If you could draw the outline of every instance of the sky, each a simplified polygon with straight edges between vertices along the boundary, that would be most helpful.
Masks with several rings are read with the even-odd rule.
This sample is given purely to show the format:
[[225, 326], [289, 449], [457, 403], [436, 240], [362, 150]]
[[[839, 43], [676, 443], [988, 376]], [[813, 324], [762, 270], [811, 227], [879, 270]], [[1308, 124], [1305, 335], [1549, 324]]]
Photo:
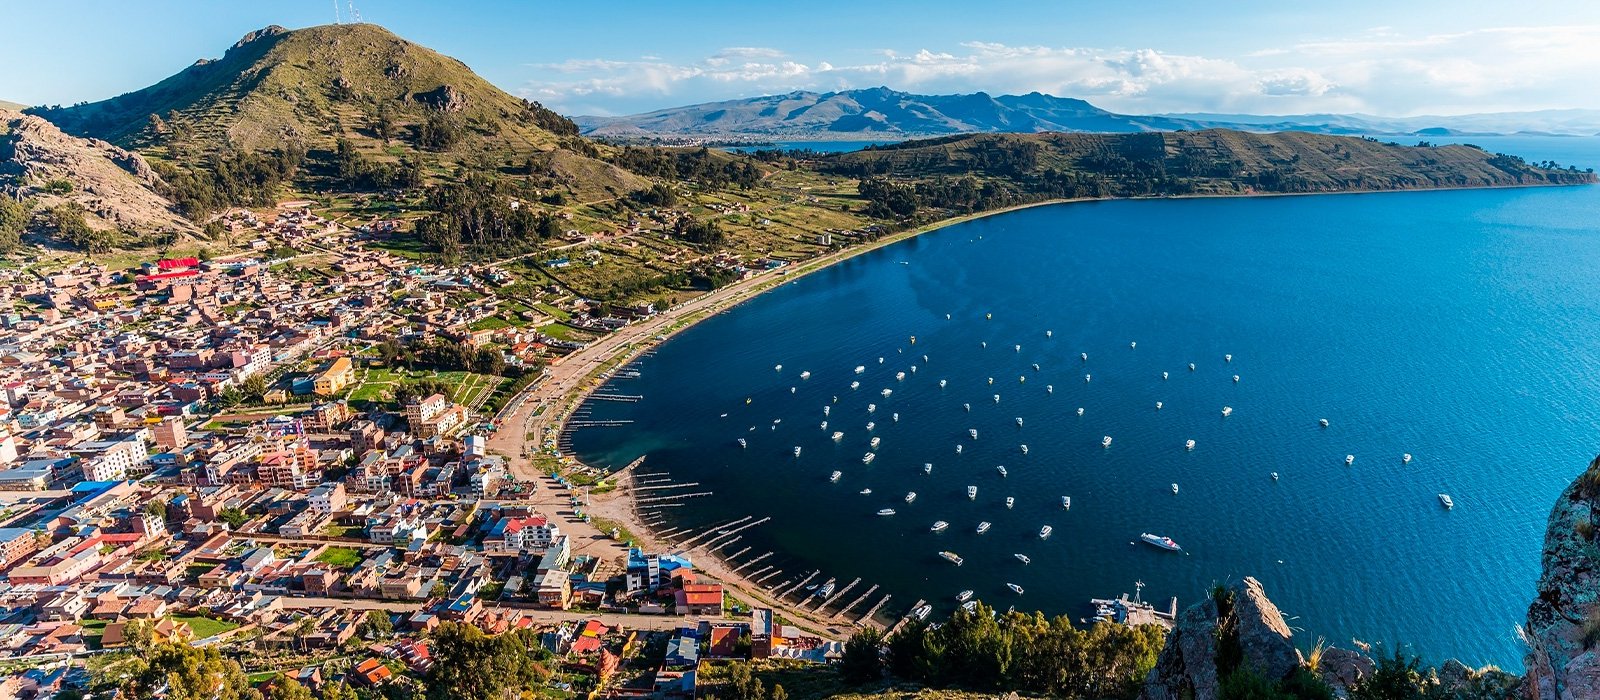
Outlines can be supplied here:
[[[803, 90], [826, 91], [879, 86], [920, 93], [1044, 93], [1078, 98], [1121, 113], [1207, 112], [1268, 114], [1351, 113], [1403, 116], [1600, 107], [1600, 3], [1593, 0], [1344, 0], [1330, 3], [1242, 0], [1129, 0], [1091, 3], [1083, 0], [763, 1], [551, 2], [547, 0], [356, 0], [361, 20], [382, 24], [401, 36], [462, 60], [495, 85], [568, 114], [619, 115], [694, 103]], [[152, 84], [201, 58], [218, 56], [244, 33], [273, 23], [294, 28], [350, 18], [350, 0], [54, 0], [46, 2], [11, 1], [0, 25], [0, 99], [36, 105], [100, 100]]]

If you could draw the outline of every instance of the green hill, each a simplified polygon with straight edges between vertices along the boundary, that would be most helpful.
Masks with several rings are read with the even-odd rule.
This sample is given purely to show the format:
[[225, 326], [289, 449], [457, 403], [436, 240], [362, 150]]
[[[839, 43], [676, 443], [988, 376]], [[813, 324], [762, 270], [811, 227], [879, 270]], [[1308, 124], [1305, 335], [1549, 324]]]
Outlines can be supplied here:
[[511, 96], [482, 79], [459, 61], [400, 38], [376, 24], [342, 24], [291, 30], [273, 26], [247, 34], [216, 60], [203, 60], [152, 86], [92, 104], [32, 109], [74, 135], [101, 138], [161, 160], [190, 164], [215, 153], [264, 151], [289, 146], [331, 154], [341, 138], [362, 155], [392, 162], [408, 153], [427, 152], [431, 163], [445, 168], [464, 163], [487, 167], [524, 166], [533, 158], [537, 169], [581, 197], [607, 191], [627, 191], [648, 184], [630, 174], [563, 147], [576, 139], [576, 125], [542, 106]]

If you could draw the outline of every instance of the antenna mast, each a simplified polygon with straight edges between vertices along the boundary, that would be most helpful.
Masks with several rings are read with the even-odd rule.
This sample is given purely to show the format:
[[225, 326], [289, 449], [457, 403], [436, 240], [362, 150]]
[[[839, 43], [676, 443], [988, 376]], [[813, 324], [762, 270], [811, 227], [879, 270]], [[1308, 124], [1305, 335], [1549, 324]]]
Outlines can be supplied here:
[[358, 24], [362, 22], [359, 11], [352, 0], [347, 0], [347, 17], [354, 23]]
[[339, 11], [338, 0], [332, 0], [333, 9], [334, 15], [334, 24], [340, 24], [340, 16]]

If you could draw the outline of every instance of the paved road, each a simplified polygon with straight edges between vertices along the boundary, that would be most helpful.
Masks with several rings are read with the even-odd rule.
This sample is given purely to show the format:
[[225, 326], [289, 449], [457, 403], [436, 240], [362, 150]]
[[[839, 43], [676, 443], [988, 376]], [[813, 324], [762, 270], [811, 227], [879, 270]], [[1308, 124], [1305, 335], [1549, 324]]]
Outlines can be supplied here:
[[[632, 629], [671, 630], [684, 626], [696, 625], [702, 621], [718, 621], [726, 618], [698, 616], [649, 615], [618, 613], [593, 613], [587, 612], [504, 607], [489, 603], [486, 608], [515, 611], [542, 623], [556, 624], [561, 622], [597, 619], [609, 626], [619, 626]], [[421, 608], [421, 603], [356, 599], [307, 597], [285, 597], [279, 598], [285, 608], [296, 609], [330, 607], [358, 610], [412, 611]]]

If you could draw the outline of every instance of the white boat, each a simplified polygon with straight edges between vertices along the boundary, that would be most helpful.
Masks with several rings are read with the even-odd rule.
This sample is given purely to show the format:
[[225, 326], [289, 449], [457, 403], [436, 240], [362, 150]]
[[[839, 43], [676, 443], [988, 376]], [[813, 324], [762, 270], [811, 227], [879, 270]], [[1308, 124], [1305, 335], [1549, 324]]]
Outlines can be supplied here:
[[781, 372], [783, 366], [782, 364], [778, 364], [776, 365], [775, 366], [775, 371], [777, 371]]
[[1232, 412], [1232, 408], [1228, 406], [1224, 406], [1220, 414], [1224, 417], [1230, 416]]
[[997, 466], [996, 469], [998, 474], [1002, 477], [1005, 477], [1009, 474], [1004, 466]]
[[1189, 370], [1191, 371], [1195, 371], [1196, 367], [1194, 363], [1189, 363]]
[[1081, 360], [1086, 362], [1088, 358], [1088, 356], [1086, 352], [1082, 353], [1081, 354]]
[[1020, 348], [1021, 348], [1020, 344], [1016, 344], [1015, 346], [1014, 344], [1014, 351], [1016, 352], [1020, 352]]
[[1006, 583], [1006, 586], [1019, 595], [1023, 595], [1024, 591], [1023, 587], [1014, 583]]
[[905, 377], [905, 372], [901, 371], [896, 373], [895, 378], [899, 381], [903, 381]]
[[830, 415], [831, 411], [831, 405], [825, 405], [823, 411], [825, 416]]
[[1321, 427], [1325, 428], [1329, 426], [1329, 421], [1325, 418], [1318, 420]]
[[1279, 481], [1279, 476], [1278, 472], [1272, 472], [1271, 474], [1271, 478], [1275, 481]]
[[840, 431], [836, 431], [831, 434], [831, 439], [836, 442], [841, 440], [844, 434]]
[[1090, 374], [1086, 374], [1084, 379], [1086, 383], [1090, 382], [1092, 379], [1092, 375]]
[[1171, 488], [1173, 494], [1179, 494], [1179, 485], [1176, 483], [1172, 483]]
[[861, 374], [865, 372], [865, 367], [859, 365], [855, 367], [854, 372], [856, 374]]
[[881, 442], [880, 438], [874, 435], [869, 442], [870, 448], [874, 450], [878, 448]]
[[940, 379], [942, 380], [939, 380], [939, 386], [941, 389], [946, 387], [948, 381], [944, 379]]
[[1035, 362], [1032, 366], [1033, 370], [1037, 372], [1038, 371], [1040, 370], [1040, 366], [1036, 363]]
[[991, 527], [991, 523], [987, 521], [984, 521], [979, 523], [976, 529], [976, 534], [983, 534], [987, 532]]
[[990, 376], [987, 380], [988, 385], [993, 385], [994, 383], [994, 378]]
[[1084, 415], [1085, 410], [1083, 407], [1079, 407], [1076, 411], [1076, 415], [1080, 417]]
[[1027, 455], [1029, 451], [1028, 445], [1022, 443], [1019, 447], [1022, 454]]
[[992, 319], [992, 313], [986, 313], [985, 316], [986, 320]]
[[1012, 509], [1014, 506], [1014, 497], [1009, 496], [1005, 498], [1005, 507], [1008, 509]]
[[907, 503], [911, 503], [915, 501], [917, 496], [916, 492], [908, 492], [903, 499]]
[[1233, 375], [1233, 379], [1232, 377], [1234, 383], [1239, 383], [1240, 381], [1240, 376], [1238, 375]]
[[956, 446], [956, 450], [955, 450], [957, 454], [961, 454], [963, 450], [963, 445], [959, 444], [957, 445]]
[[1408, 453], [1404, 453], [1402, 459], [1403, 463], [1408, 464], [1412, 459], [1412, 455]]
[[1026, 381], [1026, 377], [1022, 375], [1019, 375], [1019, 383], [1025, 383]]
[[933, 469], [933, 463], [925, 463], [923, 470], [925, 474], [930, 474]]
[[1012, 555], [1025, 565], [1031, 563], [1031, 558], [1024, 554], [1016, 553]]
[[869, 464], [875, 459], [876, 455], [870, 452], [864, 455], [862, 459], [863, 464]]
[[878, 359], [878, 364], [883, 364], [885, 360], [885, 358], [880, 356]]
[[1014, 420], [1018, 427], [1022, 427], [1024, 424], [1024, 418], [1018, 417]]
[[1354, 460], [1354, 455], [1347, 455], [1345, 459], [1345, 464], [1348, 466], [1352, 465]]
[[1438, 493], [1438, 499], [1445, 509], [1453, 509], [1453, 501], [1449, 495], [1444, 493]]
[[742, 437], [737, 440], [742, 449], [743, 448], [747, 447], [747, 442], [745, 438]]
[[865, 488], [858, 492], [858, 493], [862, 495], [870, 495], [873, 491], [869, 488]]
[[875, 403], [869, 403], [867, 406], [867, 412], [870, 414], [875, 413], [876, 408], [877, 408]]
[[820, 430], [826, 431], [828, 427], [828, 421], [822, 421], [819, 426]]
[[1049, 537], [1053, 531], [1052, 525], [1046, 525], [1040, 528], [1039, 535], [1039, 539], [1045, 539]]
[[971, 410], [970, 403], [964, 403], [963, 406], [965, 411], [970, 412]]
[[1168, 551], [1180, 551], [1183, 549], [1177, 543], [1170, 538], [1149, 533], [1142, 533], [1139, 538], [1144, 542]]
[[842, 475], [840, 471], [833, 471], [830, 476], [830, 482], [838, 482]]
[[1163, 402], [1159, 401], [1157, 401], [1155, 405], [1156, 410], [1161, 410], [1163, 407]]
[[1130, 344], [1130, 349], [1135, 349], [1137, 345], [1136, 341], [1131, 341]]
[[964, 603], [970, 600], [975, 593], [970, 589], [961, 591], [956, 597], [957, 601]]
[[916, 365], [912, 365], [909, 369], [912, 374], [914, 374], [917, 372], [918, 368]]
[[948, 522], [940, 520], [933, 523], [930, 529], [933, 532], [941, 532], [948, 528]]
[[898, 422], [899, 418], [899, 416], [898, 412], [896, 412], [891, 414], [891, 418], [893, 422]]
[[977, 487], [973, 485], [969, 485], [967, 488], [967, 495], [970, 500], [975, 500], [977, 493]]
[[880, 516], [892, 516], [896, 513], [894, 509], [890, 508], [883, 508], [876, 513]]
[[829, 581], [823, 584], [817, 591], [815, 595], [819, 598], [825, 598], [834, 592], [836, 583], [830, 579]]
[[969, 429], [969, 435], [971, 439], [975, 440], [978, 436], [977, 429]]
[[985, 349], [986, 349], [987, 345], [986, 341], [980, 341], [980, 346]]
[[1053, 394], [1053, 385], [1047, 385], [1046, 390], [1047, 388], [1047, 393]]
[[1000, 399], [1000, 394], [996, 394], [992, 396], [995, 403], [999, 403]]
[[1102, 442], [1102, 446], [1108, 449], [1112, 442], [1112, 438], [1109, 436], [1104, 436]]
[[909, 615], [919, 620], [926, 620], [926, 619], [932, 611], [932, 606], [929, 604], [925, 604], [912, 610]]
[[1169, 373], [1163, 370], [1162, 375], [1162, 379], [1166, 381], [1169, 377]]
[[875, 429], [875, 422], [870, 421], [866, 424], [865, 428], [867, 431], [871, 431]]
[[1053, 337], [1053, 331], [1051, 330], [1047, 330], [1046, 332], [1046, 336], [1049, 337]]
[[1233, 356], [1230, 354], [1225, 354], [1225, 362], [1231, 362]]
[[1071, 505], [1071, 500], [1070, 496], [1062, 496], [1062, 507], [1065, 509], [1070, 509]]
[[850, 389], [854, 390], [858, 389], [860, 385], [860, 381], [852, 381], [850, 385]]
[[795, 446], [793, 450], [794, 456], [798, 458], [801, 454], [802, 450], [801, 446]]
[[799, 376], [803, 380], [808, 380], [811, 375], [810, 371], [802, 371]]
[[1186, 450], [1192, 451], [1195, 447], [1196, 443], [1193, 439], [1188, 439], [1185, 444]]
[[938, 552], [939, 556], [950, 562], [959, 566], [964, 562], [963, 558], [953, 552], [947, 551]]

